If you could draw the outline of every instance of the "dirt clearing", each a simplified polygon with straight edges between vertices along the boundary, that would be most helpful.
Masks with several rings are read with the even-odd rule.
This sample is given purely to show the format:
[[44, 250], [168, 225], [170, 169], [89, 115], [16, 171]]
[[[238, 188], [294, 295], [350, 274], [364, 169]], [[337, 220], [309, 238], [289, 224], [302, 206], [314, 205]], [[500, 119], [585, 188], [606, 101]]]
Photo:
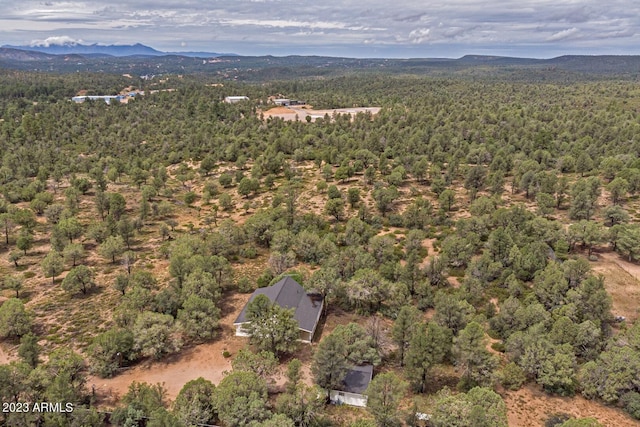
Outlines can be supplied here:
[[293, 121], [297, 119], [300, 120], [307, 120], [314, 121], [319, 118], [323, 118], [327, 115], [332, 118], [335, 114], [346, 114], [355, 116], [358, 113], [370, 113], [374, 115], [380, 111], [381, 107], [369, 107], [345, 108], [322, 110], [317, 110], [301, 107], [276, 107], [263, 112], [263, 116], [266, 118], [271, 117], [279, 117], [287, 121]]
[[[229, 309], [227, 313], [220, 321], [221, 329], [220, 337], [213, 342], [187, 348], [175, 355], [170, 356], [158, 362], [146, 361], [124, 371], [114, 378], [104, 379], [97, 377], [89, 377], [87, 381], [88, 388], [95, 387], [99, 404], [105, 406], [115, 406], [119, 397], [126, 393], [132, 381], [163, 384], [167, 391], [167, 398], [172, 401], [187, 382], [202, 377], [217, 384], [222, 380], [225, 371], [232, 371], [231, 361], [238, 351], [247, 345], [247, 338], [235, 337], [235, 329], [232, 324], [249, 298], [251, 294], [234, 294], [224, 300]], [[222, 355], [225, 350], [232, 354], [228, 359]]]
[[602, 274], [604, 277], [605, 288], [612, 298], [612, 312], [614, 316], [625, 316], [629, 325], [640, 317], [640, 266], [628, 262], [615, 253], [610, 252], [598, 254], [600, 261], [591, 263], [593, 271], [597, 274]]
[[508, 423], [509, 427], [520, 426], [525, 427], [544, 426], [549, 415], [560, 413], [565, 413], [577, 418], [594, 417], [606, 427], [640, 427], [640, 422], [634, 420], [619, 409], [607, 406], [595, 401], [588, 400], [579, 395], [572, 397], [563, 397], [547, 395], [539, 386], [530, 385], [514, 392], [508, 392], [503, 396], [507, 406], [508, 416]]

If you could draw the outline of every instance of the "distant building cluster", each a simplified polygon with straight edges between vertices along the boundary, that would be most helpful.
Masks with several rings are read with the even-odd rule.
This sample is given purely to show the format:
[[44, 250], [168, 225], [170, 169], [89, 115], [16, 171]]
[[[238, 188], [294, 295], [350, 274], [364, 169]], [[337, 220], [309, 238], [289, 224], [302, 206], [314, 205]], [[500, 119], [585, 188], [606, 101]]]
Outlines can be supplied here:
[[72, 101], [76, 103], [82, 103], [88, 100], [92, 101], [101, 100], [109, 104], [113, 101], [122, 102], [127, 102], [129, 98], [133, 98], [139, 95], [144, 95], [144, 91], [134, 91], [123, 94], [117, 95], [88, 95], [76, 96], [72, 97]]
[[[268, 101], [278, 106], [289, 106], [306, 105], [305, 101], [286, 98], [281, 98], [269, 97]], [[235, 103], [249, 100], [249, 97], [245, 96], [227, 96], [224, 98], [224, 102], [229, 103]]]

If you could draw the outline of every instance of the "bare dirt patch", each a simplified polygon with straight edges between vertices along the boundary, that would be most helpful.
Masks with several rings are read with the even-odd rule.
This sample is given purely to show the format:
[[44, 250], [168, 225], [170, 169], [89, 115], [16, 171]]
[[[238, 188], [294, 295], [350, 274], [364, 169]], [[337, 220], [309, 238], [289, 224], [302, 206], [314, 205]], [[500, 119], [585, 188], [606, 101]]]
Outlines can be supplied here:
[[366, 318], [363, 317], [351, 312], [347, 312], [336, 306], [329, 306], [327, 309], [327, 314], [319, 323], [314, 340], [315, 343], [321, 342], [323, 338], [332, 333], [335, 328], [339, 325], [346, 325], [353, 322], [362, 325], [366, 322]]
[[448, 276], [450, 277], [447, 277], [448, 282], [450, 283], [453, 288], [460, 288], [461, 284], [458, 277], [452, 276]]
[[627, 322], [631, 323], [640, 317], [640, 266], [630, 263], [622, 258], [618, 254], [611, 252], [599, 254], [600, 260], [591, 264], [595, 273], [604, 275], [605, 288], [612, 298], [612, 311], [615, 316], [626, 316]]
[[577, 418], [593, 417], [605, 426], [612, 427], [639, 427], [640, 422], [635, 421], [619, 409], [607, 406], [595, 401], [588, 400], [579, 395], [572, 397], [551, 396], [542, 391], [540, 387], [533, 385], [529, 385], [515, 392], [508, 391], [503, 396], [507, 407], [509, 427], [520, 426], [526, 427], [543, 426], [550, 414], [565, 413]]
[[301, 114], [289, 108], [285, 107], [276, 107], [265, 111], [262, 113], [264, 118], [277, 117], [281, 118], [287, 121], [292, 121], [296, 120], [296, 115], [300, 121], [302, 119], [307, 115], [305, 113]]
[[370, 113], [374, 115], [380, 111], [381, 107], [338, 108], [340, 109], [319, 110], [299, 107], [276, 107], [263, 112], [262, 113], [264, 118], [273, 117], [278, 117], [288, 121], [296, 120], [296, 116], [300, 120], [306, 120], [308, 116], [310, 121], [314, 121], [319, 118], [324, 118], [327, 114], [330, 118], [337, 114], [341, 114], [354, 116], [358, 113]]
[[1, 346], [0, 347], [0, 364], [3, 365], [8, 364], [13, 361], [17, 360], [13, 352], [9, 351]]
[[282, 114], [287, 114], [294, 113], [295, 115], [295, 111], [287, 107], [281, 106], [279, 107], [272, 108], [264, 112], [265, 117], [266, 116], [274, 116]]
[[422, 240], [422, 246], [426, 248], [427, 250], [427, 254], [429, 255], [433, 255], [437, 252], [436, 251], [434, 247], [434, 243], [436, 239], [429, 238]]
[[604, 260], [615, 263], [618, 266], [625, 271], [637, 281], [640, 280], [640, 265], [634, 264], [624, 259], [624, 258], [613, 252], [600, 253], [599, 256]]

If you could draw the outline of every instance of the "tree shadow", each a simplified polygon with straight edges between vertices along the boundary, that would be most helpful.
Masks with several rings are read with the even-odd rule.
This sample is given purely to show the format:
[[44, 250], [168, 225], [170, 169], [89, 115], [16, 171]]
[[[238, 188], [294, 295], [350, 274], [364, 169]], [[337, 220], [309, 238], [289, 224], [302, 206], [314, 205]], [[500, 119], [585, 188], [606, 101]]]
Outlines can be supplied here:
[[460, 380], [460, 376], [457, 375], [457, 373], [450, 369], [445, 369], [438, 367], [434, 367], [428, 375], [428, 379], [425, 386], [425, 394], [435, 394], [446, 386], [455, 391]]

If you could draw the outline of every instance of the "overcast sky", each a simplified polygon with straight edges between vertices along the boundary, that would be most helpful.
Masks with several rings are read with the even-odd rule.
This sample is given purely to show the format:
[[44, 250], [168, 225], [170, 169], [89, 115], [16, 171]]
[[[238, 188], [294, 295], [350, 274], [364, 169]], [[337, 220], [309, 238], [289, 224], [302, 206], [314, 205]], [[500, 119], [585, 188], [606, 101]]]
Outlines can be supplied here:
[[458, 57], [468, 54], [486, 54], [544, 58], [567, 54], [640, 54], [640, 0], [433, 0], [429, 1], [395, 0], [154, 0], [67, 1], [0, 0], [0, 44], [24, 45], [68, 40], [104, 44], [132, 44], [138, 42], [165, 51], [200, 51], [236, 53], [243, 55], [285, 55], [294, 54], [362, 57]]

